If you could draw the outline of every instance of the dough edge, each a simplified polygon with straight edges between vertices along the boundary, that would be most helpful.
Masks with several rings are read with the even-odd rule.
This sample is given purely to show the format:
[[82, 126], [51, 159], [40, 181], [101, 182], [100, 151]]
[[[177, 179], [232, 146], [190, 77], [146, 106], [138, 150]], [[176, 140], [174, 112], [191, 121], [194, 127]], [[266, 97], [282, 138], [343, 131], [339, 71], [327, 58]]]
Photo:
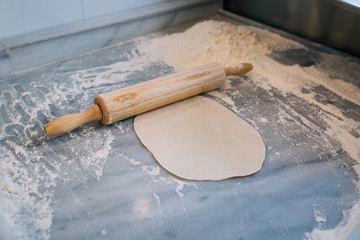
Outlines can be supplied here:
[[[218, 181], [232, 178], [249, 176], [254, 174], [261, 170], [266, 156], [266, 147], [264, 143], [263, 139], [259, 132], [246, 121], [237, 114], [220, 103], [210, 98], [205, 97], [201, 96], [195, 96], [190, 98], [164, 106], [160, 108], [141, 114], [135, 117], [133, 121], [133, 128], [138, 138], [142, 144], [152, 155], [155, 160], [160, 166], [163, 169], [171, 175], [178, 177], [185, 180], [206, 181]], [[234, 173], [223, 177], [203, 177], [193, 176], [193, 174], [178, 173], [176, 169], [170, 165], [170, 166], [159, 157], [160, 154], [156, 151], [159, 151], [146, 141], [150, 140], [142, 137], [141, 128], [139, 125], [147, 115], [154, 114], [156, 115], [156, 111], [163, 111], [168, 108], [172, 108], [181, 104], [188, 101], [201, 98], [201, 101], [207, 101], [212, 103], [210, 105], [214, 104], [220, 106], [224, 109], [221, 111], [227, 111], [236, 116], [242, 122], [247, 125], [246, 128], [252, 129], [256, 136], [252, 136], [260, 140], [261, 144], [257, 146], [258, 151], [262, 152], [261, 157], [260, 164], [256, 164], [256, 168], [253, 168], [252, 171], [245, 174]]]

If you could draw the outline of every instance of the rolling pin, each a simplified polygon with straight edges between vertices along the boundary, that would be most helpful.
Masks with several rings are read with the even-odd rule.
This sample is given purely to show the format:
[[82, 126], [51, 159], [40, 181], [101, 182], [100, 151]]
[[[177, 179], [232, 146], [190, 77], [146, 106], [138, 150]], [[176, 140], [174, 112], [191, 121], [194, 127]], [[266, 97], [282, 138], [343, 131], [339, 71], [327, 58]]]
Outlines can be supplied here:
[[104, 126], [145, 112], [195, 95], [221, 87], [225, 81], [227, 75], [239, 75], [244, 74], [252, 70], [252, 65], [248, 63], [243, 63], [225, 68], [221, 65], [217, 63], [210, 63], [182, 72], [176, 73], [137, 84], [95, 96], [94, 105], [83, 112], [67, 115], [54, 120], [44, 126], [45, 133], [49, 136], [55, 136], [72, 130], [87, 122], [99, 120]]

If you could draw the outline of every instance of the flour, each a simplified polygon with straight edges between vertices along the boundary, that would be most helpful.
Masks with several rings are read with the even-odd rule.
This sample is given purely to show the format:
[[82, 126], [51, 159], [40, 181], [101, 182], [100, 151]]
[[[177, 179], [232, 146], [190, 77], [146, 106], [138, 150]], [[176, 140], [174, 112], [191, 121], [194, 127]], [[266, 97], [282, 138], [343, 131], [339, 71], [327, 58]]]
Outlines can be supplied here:
[[[181, 192], [186, 184], [186, 186], [191, 186], [196, 189], [197, 187], [196, 183], [191, 183], [180, 180], [174, 177], [165, 177], [161, 174], [159, 165], [154, 167], [154, 166], [142, 163], [140, 161], [136, 161], [132, 158], [129, 157], [124, 154], [120, 153], [122, 154], [117, 153], [117, 156], [124, 159], [130, 163], [131, 165], [140, 169], [149, 176], [152, 178], [151, 182], [160, 183], [164, 183], [166, 184], [175, 186], [175, 191], [180, 199], [184, 202], [184, 194]], [[160, 197], [150, 189], [148, 189], [156, 198], [158, 203], [160, 204]], [[184, 207], [183, 210], [185, 210]]]
[[168, 171], [176, 176], [186, 179], [193, 180], [211, 180], [216, 181], [241, 176], [247, 176], [253, 174], [261, 169], [265, 156], [265, 145], [260, 135], [255, 129], [242, 119], [222, 105], [215, 101], [201, 96], [196, 96], [191, 98], [136, 116], [133, 124], [135, 132], [142, 143], [152, 154], [159, 164]]
[[184, 186], [192, 186], [193, 188], [197, 188], [197, 185], [195, 183], [191, 183], [179, 180], [179, 179], [172, 178], [172, 181], [176, 183], [177, 185], [175, 189], [176, 192], [183, 202], [184, 198], [184, 194], [181, 191], [183, 190]]
[[[360, 203], [356, 202], [351, 209], [344, 211], [344, 217], [343, 219], [338, 226], [333, 229], [329, 229], [325, 230], [320, 228], [314, 228], [312, 232], [310, 233], [305, 233], [305, 237], [310, 240], [315, 239], [323, 240], [332, 239], [346, 239], [351, 233], [360, 223]], [[326, 221], [326, 218], [325, 218], [315, 211], [314, 213], [317, 220], [321, 222], [322, 221]]]
[[[167, 63], [175, 67], [178, 71], [191, 68], [197, 66], [211, 62], [217, 62], [223, 65], [224, 67], [231, 66], [235, 63], [247, 62], [256, 63], [259, 51], [263, 55], [270, 53], [270, 49], [277, 48], [279, 40], [284, 40], [280, 36], [257, 28], [246, 26], [236, 26], [225, 22], [207, 21], [195, 25], [184, 32], [165, 36], [160, 38], [155, 38], [142, 43], [139, 50], [154, 58], [162, 59]], [[297, 42], [286, 41], [282, 47], [289, 48], [300, 45]]]
[[[100, 180], [105, 162], [111, 150], [111, 143], [113, 142], [114, 138], [110, 130], [106, 130], [101, 136], [94, 136], [94, 131], [85, 134], [80, 136], [84, 142], [90, 145], [90, 142], [97, 142], [97, 149], [89, 149], [85, 147], [83, 152], [78, 149], [72, 148], [71, 150], [79, 160], [84, 169], [88, 169], [95, 177], [98, 180]], [[75, 138], [77, 142], [80, 140]], [[105, 140], [100, 140], [102, 138]]]

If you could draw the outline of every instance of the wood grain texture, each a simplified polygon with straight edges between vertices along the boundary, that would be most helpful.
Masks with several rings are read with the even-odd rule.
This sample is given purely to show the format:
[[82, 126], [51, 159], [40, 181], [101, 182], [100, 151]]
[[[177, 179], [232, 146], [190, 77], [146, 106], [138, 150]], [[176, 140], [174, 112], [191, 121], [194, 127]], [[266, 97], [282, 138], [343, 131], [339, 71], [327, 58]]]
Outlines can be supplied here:
[[252, 69], [252, 65], [247, 63], [234, 65], [225, 69], [220, 63], [210, 63], [185, 71], [158, 78], [102, 94], [96, 96], [94, 100], [95, 105], [84, 112], [65, 116], [57, 119], [47, 124], [44, 129], [48, 136], [52, 136], [64, 133], [72, 130], [87, 122], [96, 120], [100, 120], [103, 125], [107, 125], [148, 111], [195, 95], [221, 87], [224, 83], [226, 79], [226, 75], [235, 75], [244, 74]]
[[95, 104], [99, 105], [103, 113], [102, 124], [107, 125], [120, 120], [169, 104], [198, 94], [218, 88], [225, 82], [226, 76], [224, 68], [219, 63], [211, 63], [182, 72], [173, 74], [117, 90], [99, 95], [95, 97]]

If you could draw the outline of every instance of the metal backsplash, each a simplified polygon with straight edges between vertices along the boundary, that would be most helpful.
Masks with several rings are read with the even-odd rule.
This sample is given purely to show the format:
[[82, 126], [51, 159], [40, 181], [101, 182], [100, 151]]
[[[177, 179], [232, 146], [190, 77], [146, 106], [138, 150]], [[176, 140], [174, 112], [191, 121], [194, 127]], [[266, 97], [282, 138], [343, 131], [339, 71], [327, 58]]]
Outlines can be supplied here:
[[224, 0], [224, 9], [229, 11], [261, 22], [287, 31], [336, 48], [360, 57], [360, 8], [337, 0]]

